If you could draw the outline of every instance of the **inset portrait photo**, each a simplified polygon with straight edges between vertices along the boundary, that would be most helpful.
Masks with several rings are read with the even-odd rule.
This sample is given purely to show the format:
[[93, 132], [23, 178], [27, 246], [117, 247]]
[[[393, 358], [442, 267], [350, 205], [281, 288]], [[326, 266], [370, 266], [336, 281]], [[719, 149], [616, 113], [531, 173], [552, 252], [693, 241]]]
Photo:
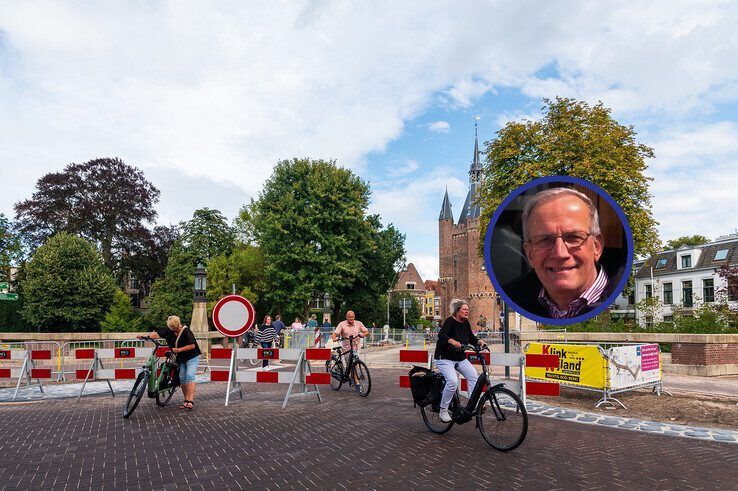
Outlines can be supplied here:
[[534, 180], [514, 190], [497, 209], [490, 220], [485, 240], [484, 251], [487, 270], [495, 289], [512, 308], [524, 316], [543, 324], [566, 325], [584, 321], [602, 312], [616, 299], [626, 285], [633, 259], [633, 242], [630, 227], [620, 206], [601, 188], [585, 180], [564, 176], [552, 176]]

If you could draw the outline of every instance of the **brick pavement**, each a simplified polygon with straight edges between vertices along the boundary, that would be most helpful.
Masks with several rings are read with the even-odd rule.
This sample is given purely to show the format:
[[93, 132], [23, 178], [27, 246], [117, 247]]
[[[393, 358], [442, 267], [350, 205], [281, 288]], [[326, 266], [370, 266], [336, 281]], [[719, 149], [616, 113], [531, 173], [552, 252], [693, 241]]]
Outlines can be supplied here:
[[179, 486], [196, 489], [229, 488], [272, 489], [330, 488], [334, 489], [507, 487], [517, 489], [548, 489], [609, 487], [647, 488], [731, 488], [738, 477], [738, 445], [638, 433], [532, 416], [528, 437], [522, 447], [506, 455], [489, 448], [472, 424], [455, 427], [446, 435], [433, 435], [425, 429], [417, 409], [413, 410], [408, 391], [397, 387], [398, 370], [373, 370], [373, 393], [364, 400], [347, 388], [335, 393], [324, 387], [324, 403], [318, 404], [314, 398], [292, 400], [286, 410], [280, 408], [286, 385], [245, 384], [245, 399], [223, 408], [225, 383], [199, 385], [196, 410], [188, 413], [173, 406], [160, 409], [146, 399], [129, 421], [121, 419], [121, 398], [90, 397], [77, 404], [67, 399], [4, 405], [0, 412], [0, 488], [155, 488]]

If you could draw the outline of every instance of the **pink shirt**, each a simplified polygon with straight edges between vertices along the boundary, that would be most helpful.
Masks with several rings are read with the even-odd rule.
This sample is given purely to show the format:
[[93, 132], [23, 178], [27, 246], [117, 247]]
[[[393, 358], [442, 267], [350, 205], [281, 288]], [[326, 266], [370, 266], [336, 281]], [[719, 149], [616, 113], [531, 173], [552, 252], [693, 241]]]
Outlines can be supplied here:
[[356, 339], [360, 333], [366, 333], [368, 331], [361, 321], [355, 320], [353, 326], [350, 326], [346, 320], [340, 322], [334, 331], [339, 337], [343, 337], [343, 349], [347, 351], [351, 348], [349, 341], [349, 336], [354, 336], [353, 345], [353, 349], [357, 349], [363, 345], [363, 339]]

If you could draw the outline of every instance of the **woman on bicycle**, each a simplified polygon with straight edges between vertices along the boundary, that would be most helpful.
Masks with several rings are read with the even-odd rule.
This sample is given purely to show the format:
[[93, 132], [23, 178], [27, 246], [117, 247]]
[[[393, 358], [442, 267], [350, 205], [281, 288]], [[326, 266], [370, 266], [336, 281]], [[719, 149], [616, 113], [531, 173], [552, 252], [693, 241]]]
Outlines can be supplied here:
[[451, 316], [445, 320], [439, 333], [434, 356], [436, 366], [443, 375], [446, 382], [442, 395], [440, 406], [439, 417], [443, 422], [450, 422], [452, 418], [448, 410], [450, 404], [458, 385], [457, 369], [467, 380], [469, 393], [475, 385], [478, 377], [477, 371], [467, 359], [462, 347], [468, 344], [485, 346], [485, 343], [473, 334], [469, 321], [469, 307], [466, 301], [458, 299], [453, 299], [450, 305]]
[[[277, 334], [275, 329], [272, 325], [272, 318], [268, 314], [264, 319], [263, 324], [258, 329], [255, 335], [255, 340], [260, 344], [261, 348], [267, 349], [272, 347], [272, 343], [277, 339]], [[262, 368], [268, 367], [269, 359], [262, 359]]]
[[167, 322], [167, 326], [159, 330], [150, 333], [149, 337], [153, 339], [160, 338], [166, 340], [170, 349], [176, 356], [176, 360], [179, 370], [180, 383], [184, 397], [184, 401], [180, 408], [189, 409], [194, 409], [195, 378], [201, 351], [192, 331], [186, 326], [182, 325], [179, 317], [173, 315], [168, 317]]

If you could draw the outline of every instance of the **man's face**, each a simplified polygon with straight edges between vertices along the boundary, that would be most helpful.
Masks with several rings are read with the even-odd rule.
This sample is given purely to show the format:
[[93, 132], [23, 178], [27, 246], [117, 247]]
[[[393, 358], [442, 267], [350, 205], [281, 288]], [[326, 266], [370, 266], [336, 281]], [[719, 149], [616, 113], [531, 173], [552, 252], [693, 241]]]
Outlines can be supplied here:
[[602, 236], [591, 236], [579, 247], [567, 247], [562, 238], [557, 238], [550, 250], [543, 250], [534, 246], [530, 239], [546, 235], [559, 235], [575, 232], [589, 233], [590, 225], [589, 210], [587, 204], [577, 197], [570, 195], [563, 195], [538, 205], [528, 219], [527, 227], [529, 240], [525, 242], [524, 247], [529, 262], [549, 295], [558, 304], [565, 304], [579, 297], [594, 281], [597, 275], [595, 263], [601, 256], [603, 245]]
[[353, 325], [355, 318], [355, 313], [352, 311], [348, 311], [346, 317], [346, 319], [349, 325]]

